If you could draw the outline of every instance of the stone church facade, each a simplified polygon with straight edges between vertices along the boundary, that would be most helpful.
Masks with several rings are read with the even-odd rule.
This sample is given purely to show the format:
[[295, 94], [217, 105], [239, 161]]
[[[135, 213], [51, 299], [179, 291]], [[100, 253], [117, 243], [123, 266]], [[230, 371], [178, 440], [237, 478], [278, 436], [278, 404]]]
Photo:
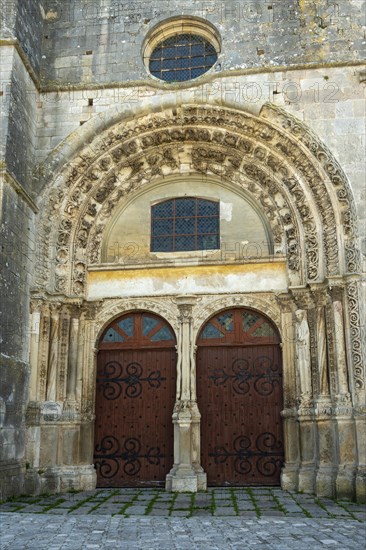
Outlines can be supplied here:
[[366, 500], [364, 286], [365, 250], [365, 31], [362, 1], [266, 1], [151, 2], [24, 0], [2, 3], [2, 176], [1, 191], [2, 243], [1, 438], [0, 479], [2, 495], [121, 486], [161, 486], [174, 491], [200, 491], [211, 485], [275, 485], [329, 497]]

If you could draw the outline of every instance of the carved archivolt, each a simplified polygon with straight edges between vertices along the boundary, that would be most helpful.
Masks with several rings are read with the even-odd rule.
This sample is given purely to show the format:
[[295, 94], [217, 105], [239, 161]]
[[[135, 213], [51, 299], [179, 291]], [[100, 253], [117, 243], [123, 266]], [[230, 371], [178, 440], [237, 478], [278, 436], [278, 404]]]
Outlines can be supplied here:
[[191, 172], [213, 174], [247, 190], [262, 207], [271, 226], [277, 245], [285, 237], [289, 271], [292, 282], [301, 284], [348, 272], [355, 272], [358, 268], [354, 207], [351, 193], [342, 170], [326, 148], [300, 123], [275, 106], [264, 106], [260, 117], [227, 108], [195, 105], [182, 106], [117, 124], [98, 137], [68, 164], [45, 194], [41, 232], [44, 248], [37, 279], [39, 285], [50, 281], [50, 290], [80, 296], [84, 294], [87, 265], [99, 263], [101, 243], [105, 226], [121, 198], [158, 178], [180, 172], [182, 164], [188, 165]]
[[[250, 194], [263, 211], [271, 228], [276, 252], [286, 252], [290, 287], [300, 287], [359, 272], [360, 263], [357, 239], [355, 205], [345, 174], [328, 149], [306, 126], [278, 107], [268, 104], [263, 107], [259, 117], [237, 110], [220, 106], [182, 104], [157, 112], [111, 120], [111, 126], [92, 139], [79, 144], [78, 154], [68, 160], [49, 183], [42, 200], [39, 234], [40, 251], [35, 285], [52, 292], [82, 299], [86, 291], [87, 266], [99, 263], [105, 228], [121, 199], [170, 175], [185, 173], [202, 174], [217, 178]], [[362, 368], [360, 331], [354, 320], [358, 314], [358, 304], [351, 284], [348, 294], [348, 308], [352, 328], [351, 343], [356, 388], [361, 388]], [[140, 306], [157, 313], [173, 325], [177, 310], [172, 306], [172, 314], [161, 310], [161, 301]], [[107, 322], [130, 306], [114, 303], [102, 318]], [[205, 315], [199, 312], [195, 322], [203, 321], [213, 313], [208, 307]], [[45, 167], [51, 180], [52, 163], [61, 161], [55, 157]], [[138, 308], [134, 300], [131, 309]], [[65, 151], [71, 148], [66, 142]], [[262, 312], [270, 311], [263, 306]], [[270, 317], [276, 322], [275, 314]]]

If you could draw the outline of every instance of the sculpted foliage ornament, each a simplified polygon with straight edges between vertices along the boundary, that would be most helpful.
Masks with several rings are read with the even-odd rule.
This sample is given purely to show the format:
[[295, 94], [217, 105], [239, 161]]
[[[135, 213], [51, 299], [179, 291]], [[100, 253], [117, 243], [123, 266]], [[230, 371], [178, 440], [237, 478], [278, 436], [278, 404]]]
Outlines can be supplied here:
[[[169, 175], [183, 173], [199, 173], [213, 175], [249, 193], [265, 212], [278, 252], [285, 240], [290, 282], [293, 286], [319, 282], [325, 278], [358, 272], [360, 266], [355, 218], [355, 206], [347, 180], [340, 166], [322, 142], [301, 122], [276, 106], [268, 104], [263, 107], [259, 117], [240, 111], [223, 107], [198, 105], [182, 105], [163, 111], [121, 121], [102, 133], [75, 158], [70, 159], [70, 165], [57, 175], [44, 197], [44, 214], [40, 222], [40, 231], [42, 247], [36, 283], [52, 291], [81, 297], [85, 295], [85, 280], [88, 264], [99, 264], [104, 230], [120, 200], [146, 185]], [[357, 335], [352, 339], [356, 355]]]

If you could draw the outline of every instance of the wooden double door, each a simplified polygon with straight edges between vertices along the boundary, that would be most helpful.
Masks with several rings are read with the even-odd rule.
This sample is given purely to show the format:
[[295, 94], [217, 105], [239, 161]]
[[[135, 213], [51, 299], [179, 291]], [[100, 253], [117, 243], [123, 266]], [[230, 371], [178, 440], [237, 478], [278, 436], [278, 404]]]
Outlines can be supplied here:
[[282, 377], [280, 341], [277, 330], [269, 319], [255, 311], [243, 309], [234, 309], [217, 314], [203, 328], [198, 337], [197, 368], [197, 392], [198, 406], [201, 413], [201, 462], [210, 486], [241, 485], [279, 485], [281, 468], [283, 463], [283, 439], [280, 413], [282, 409]]
[[132, 313], [115, 320], [103, 333], [99, 346], [97, 364], [94, 462], [97, 473], [97, 487], [111, 487], [162, 486], [165, 482], [165, 477], [173, 465], [173, 431], [172, 416], [175, 399], [176, 385], [176, 354], [174, 333], [167, 323], [157, 316], [147, 313]]

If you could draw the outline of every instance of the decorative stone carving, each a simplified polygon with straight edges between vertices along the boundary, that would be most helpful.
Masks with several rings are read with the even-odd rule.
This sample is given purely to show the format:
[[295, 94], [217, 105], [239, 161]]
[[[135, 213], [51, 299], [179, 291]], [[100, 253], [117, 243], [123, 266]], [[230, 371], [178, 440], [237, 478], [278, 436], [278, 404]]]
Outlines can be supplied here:
[[306, 312], [303, 310], [296, 310], [295, 315], [297, 320], [296, 327], [296, 358], [297, 370], [299, 378], [301, 395], [304, 400], [309, 399], [312, 393], [311, 378], [311, 368], [310, 345], [310, 333], [308, 323], [306, 319]]
[[363, 390], [365, 377], [364, 366], [364, 335], [362, 336], [360, 316], [359, 312], [360, 300], [357, 280], [347, 285], [348, 317], [350, 325], [352, 362], [354, 383], [356, 390]]
[[[65, 219], [60, 223], [59, 246], [65, 247], [68, 241], [71, 227], [75, 225], [79, 226], [79, 245], [92, 251], [91, 261], [98, 261], [100, 240], [97, 233], [88, 247], [78, 214], [82, 212], [94, 215], [99, 200], [104, 204], [112, 193], [124, 185], [125, 178], [131, 179], [131, 174], [116, 178], [116, 174], [126, 167], [133, 167], [139, 185], [155, 176], [181, 170], [174, 148], [160, 150], [162, 145], [195, 141], [198, 145], [186, 150], [192, 157], [192, 168], [199, 171], [209, 171], [236, 181], [243, 181], [243, 169], [246, 164], [246, 175], [262, 187], [258, 195], [259, 202], [266, 208], [269, 221], [278, 209], [278, 205], [271, 207], [274, 188], [282, 197], [281, 201], [293, 202], [288, 211], [291, 228], [286, 227], [287, 245], [289, 256], [289, 269], [296, 271], [302, 266], [299, 260], [300, 248], [297, 226], [302, 225], [306, 236], [306, 246], [305, 251], [308, 280], [314, 281], [321, 277], [318, 234], [320, 221], [324, 225], [325, 251], [329, 274], [336, 274], [340, 268], [337, 250], [343, 250], [334, 229], [337, 225], [328, 189], [324, 183], [324, 173], [331, 178], [336, 190], [336, 198], [341, 204], [341, 211], [345, 213], [345, 204], [349, 206], [353, 203], [344, 174], [326, 149], [300, 122], [273, 106], [263, 107], [260, 118], [245, 113], [224, 108], [188, 105], [179, 107], [174, 112], [170, 111], [148, 115], [117, 125], [105, 135], [101, 136], [73, 162], [73, 167], [66, 175], [70, 198], [65, 198], [61, 195], [52, 195], [53, 212], [63, 200]], [[354, 269], [357, 263], [355, 258], [350, 256], [354, 242], [349, 242], [353, 245], [347, 247], [348, 267]], [[349, 211], [346, 217], [349, 221], [347, 233], [355, 236], [354, 217]], [[59, 274], [59, 290], [67, 291], [68, 285], [64, 275]], [[305, 156], [298, 146], [299, 139], [308, 149]], [[78, 292], [84, 292], [83, 281], [78, 279]], [[94, 184], [85, 187], [85, 173]], [[253, 170], [248, 171], [249, 165], [246, 160], [254, 159]], [[243, 154], [244, 164], [236, 153], [239, 149]], [[131, 141], [131, 136], [141, 134], [142, 138]], [[71, 262], [63, 258], [64, 263], [71, 267]], [[216, 148], [206, 147], [210, 143], [216, 144]], [[45, 211], [44, 221], [50, 217]], [[279, 120], [280, 126], [273, 126]], [[313, 203], [308, 199], [313, 195]], [[302, 191], [305, 184], [307, 192]], [[98, 200], [92, 201], [93, 195]]]

